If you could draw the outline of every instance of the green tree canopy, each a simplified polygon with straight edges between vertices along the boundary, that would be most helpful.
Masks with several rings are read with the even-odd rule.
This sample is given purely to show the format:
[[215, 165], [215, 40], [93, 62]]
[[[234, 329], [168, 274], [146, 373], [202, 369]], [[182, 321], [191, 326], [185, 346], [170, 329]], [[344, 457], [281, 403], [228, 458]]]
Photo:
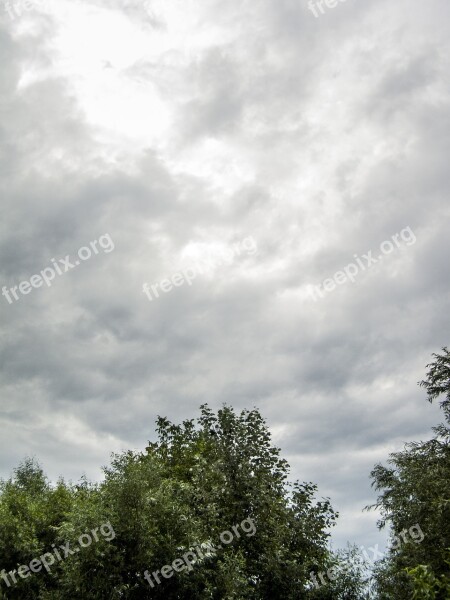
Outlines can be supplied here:
[[[387, 466], [377, 464], [371, 474], [375, 489], [381, 492], [375, 506], [381, 510], [382, 517], [379, 523], [380, 528], [388, 523], [391, 528], [391, 542], [400, 537], [401, 543], [394, 543], [388, 558], [379, 566], [377, 576], [380, 599], [403, 599], [412, 598], [415, 580], [418, 584], [422, 574], [422, 583], [426, 572], [438, 581], [450, 581], [450, 570], [448, 562], [450, 543], [450, 430], [447, 425], [441, 424], [433, 428], [434, 436], [429, 441], [407, 443], [403, 451], [391, 454]], [[430, 364], [426, 379], [419, 384], [426, 389], [430, 402], [445, 393], [445, 398], [441, 403], [448, 423], [450, 402], [450, 355], [445, 347], [442, 354], [434, 354], [435, 361]], [[447, 592], [443, 586], [434, 596], [422, 596], [444, 600], [448, 600]], [[414, 537], [408, 533], [413, 526], [418, 526], [423, 534]]]
[[[197, 420], [187, 420], [177, 426], [161, 416], [157, 422], [157, 438], [142, 452], [126, 452], [114, 456], [102, 482], [94, 485], [84, 481], [77, 485], [61, 482], [51, 487], [37, 463], [26, 461], [0, 489], [1, 541], [0, 564], [7, 572], [59, 546], [77, 547], [81, 536], [107, 523], [114, 536], [102, 537], [52, 566], [51, 572], [36, 573], [11, 587], [1, 586], [4, 599], [55, 600], [155, 599], [282, 600], [305, 598], [329, 600], [358, 600], [362, 583], [359, 572], [347, 571], [318, 590], [311, 584], [310, 573], [324, 571], [338, 564], [341, 559], [329, 551], [329, 535], [337, 517], [328, 498], [316, 499], [317, 487], [311, 483], [289, 482], [289, 466], [272, 443], [266, 424], [257, 410], [236, 412], [228, 406], [215, 413], [205, 404]], [[194, 549], [199, 549], [193, 567], [149, 583], [148, 577]], [[223, 532], [232, 532], [232, 542], [221, 543]]]

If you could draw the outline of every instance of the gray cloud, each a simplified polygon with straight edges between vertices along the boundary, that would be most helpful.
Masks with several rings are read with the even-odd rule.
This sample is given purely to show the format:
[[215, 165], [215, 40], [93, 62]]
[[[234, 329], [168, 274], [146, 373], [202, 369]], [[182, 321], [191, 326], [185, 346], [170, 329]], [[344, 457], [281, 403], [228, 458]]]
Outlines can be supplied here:
[[[350, 540], [367, 545], [383, 539], [375, 528], [376, 514], [360, 513], [374, 498], [369, 479], [370, 468], [408, 440], [425, 438], [440, 416], [416, 386], [433, 351], [448, 343], [449, 275], [448, 199], [448, 6], [443, 2], [345, 2], [315, 20], [305, 2], [190, 3], [188, 11], [175, 0], [154, 6], [159, 25], [144, 20], [143, 6], [93, 3], [89, 11], [104, 10], [103, 53], [90, 57], [93, 69], [103, 61], [111, 66], [95, 71], [77, 65], [85, 45], [69, 50], [63, 45], [89, 22], [30, 12], [13, 23], [1, 16], [0, 44], [3, 57], [0, 183], [4, 214], [0, 227], [1, 285], [13, 286], [106, 233], [114, 240], [114, 251], [97, 255], [10, 305], [0, 297], [2, 412], [1, 474], [5, 477], [25, 454], [36, 454], [54, 479], [60, 474], [76, 479], [84, 472], [98, 478], [111, 450], [142, 448], [153, 435], [154, 420], [159, 413], [175, 420], [193, 416], [204, 401], [217, 408], [225, 401], [239, 408], [258, 406], [267, 418], [275, 440], [292, 464], [293, 477], [319, 482], [321, 494], [330, 495], [343, 516], [335, 534], [335, 546]], [[141, 290], [143, 282], [156, 283], [195, 263], [204, 250], [238, 243], [250, 235], [257, 241], [258, 250], [149, 302]], [[418, 238], [316, 302], [307, 297], [307, 286], [319, 284], [355, 259], [409, 226]], [[55, 65], [64, 52], [72, 59], [72, 70], [58, 71]], [[123, 25], [123, 55], [113, 53]], [[141, 35], [146, 42], [128, 51]]]

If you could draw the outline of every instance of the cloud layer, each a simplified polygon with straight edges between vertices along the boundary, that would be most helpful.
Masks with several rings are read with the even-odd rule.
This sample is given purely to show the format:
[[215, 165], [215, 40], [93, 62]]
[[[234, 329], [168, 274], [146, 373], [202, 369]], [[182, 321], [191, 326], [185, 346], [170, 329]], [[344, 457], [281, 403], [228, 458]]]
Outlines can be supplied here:
[[[443, 0], [419, 1], [349, 0], [315, 18], [306, 1], [243, 1], [68, 2], [64, 0], [11, 15], [1, 7], [0, 45], [4, 63], [1, 76], [0, 181], [3, 209], [0, 227], [1, 283], [9, 289], [91, 242], [108, 233], [115, 244], [113, 253], [101, 252], [72, 270], [10, 304], [1, 296], [1, 475], [5, 477], [24, 455], [36, 455], [52, 477], [98, 477], [112, 450], [145, 447], [158, 413], [175, 420], [194, 416], [200, 404], [259, 407], [267, 418], [275, 439], [292, 465], [293, 477], [315, 481], [343, 515], [334, 536], [336, 546], [351, 540], [367, 546], [381, 539], [375, 528], [376, 515], [360, 512], [374, 497], [368, 476], [372, 466], [408, 440], [424, 438], [441, 416], [416, 386], [432, 353], [449, 342], [449, 145], [449, 4]], [[251, 236], [259, 252], [245, 253], [150, 302], [142, 289], [237, 244]], [[410, 226], [417, 242], [404, 245], [315, 302], [308, 291], [365, 253], [380, 255], [380, 244]]]

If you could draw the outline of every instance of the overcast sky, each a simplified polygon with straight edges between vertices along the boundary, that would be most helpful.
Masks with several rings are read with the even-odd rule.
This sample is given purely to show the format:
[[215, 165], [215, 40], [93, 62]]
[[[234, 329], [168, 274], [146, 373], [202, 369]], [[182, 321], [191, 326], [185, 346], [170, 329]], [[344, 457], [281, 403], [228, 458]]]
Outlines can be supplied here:
[[1, 104], [0, 151], [1, 201], [1, 357], [0, 476], [7, 477], [25, 455], [37, 456], [51, 478], [99, 478], [112, 450], [141, 449], [154, 437], [154, 419], [160, 414], [176, 421], [197, 416], [200, 403], [260, 409], [292, 469], [292, 477], [316, 482], [341, 514], [333, 544], [343, 546], [347, 540], [368, 546], [385, 538], [376, 530], [376, 514], [361, 511], [376, 498], [368, 479], [371, 468], [409, 440], [426, 439], [441, 416], [417, 386], [433, 353], [449, 342], [449, 130], [450, 3], [446, 0], [349, 0], [321, 8], [304, 0], [85, 0], [16, 0], [17, 8], [0, 0]]

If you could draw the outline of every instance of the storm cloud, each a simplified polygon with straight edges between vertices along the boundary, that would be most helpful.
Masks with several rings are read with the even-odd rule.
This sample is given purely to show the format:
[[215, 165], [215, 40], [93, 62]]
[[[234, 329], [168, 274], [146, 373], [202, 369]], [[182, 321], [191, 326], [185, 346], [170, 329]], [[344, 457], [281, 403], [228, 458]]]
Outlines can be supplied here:
[[[25, 455], [36, 455], [52, 478], [100, 477], [111, 451], [143, 448], [152, 437], [157, 414], [177, 421], [195, 416], [201, 403], [260, 408], [292, 469], [292, 478], [314, 481], [342, 515], [333, 537], [337, 547], [351, 540], [368, 546], [383, 539], [375, 528], [377, 514], [361, 512], [375, 497], [368, 478], [372, 466], [407, 441], [425, 438], [440, 418], [437, 406], [429, 406], [417, 384], [432, 353], [448, 343], [450, 287], [449, 183], [449, 43], [450, 5], [444, 0], [347, 0], [315, 17], [306, 0], [103, 2], [36, 3], [18, 12], [2, 0], [0, 23], [1, 78], [0, 183], [3, 210], [0, 225], [1, 285], [11, 290], [52, 264], [107, 234], [114, 241], [114, 251], [98, 253], [52, 281], [11, 302], [1, 296], [1, 438], [0, 475], [6, 477]], [[149, 302], [141, 286], [158, 282], [250, 237], [257, 243], [257, 253], [242, 253], [226, 264]], [[309, 291], [369, 251], [381, 257], [380, 245], [409, 226], [416, 242], [402, 245], [315, 302]]]

